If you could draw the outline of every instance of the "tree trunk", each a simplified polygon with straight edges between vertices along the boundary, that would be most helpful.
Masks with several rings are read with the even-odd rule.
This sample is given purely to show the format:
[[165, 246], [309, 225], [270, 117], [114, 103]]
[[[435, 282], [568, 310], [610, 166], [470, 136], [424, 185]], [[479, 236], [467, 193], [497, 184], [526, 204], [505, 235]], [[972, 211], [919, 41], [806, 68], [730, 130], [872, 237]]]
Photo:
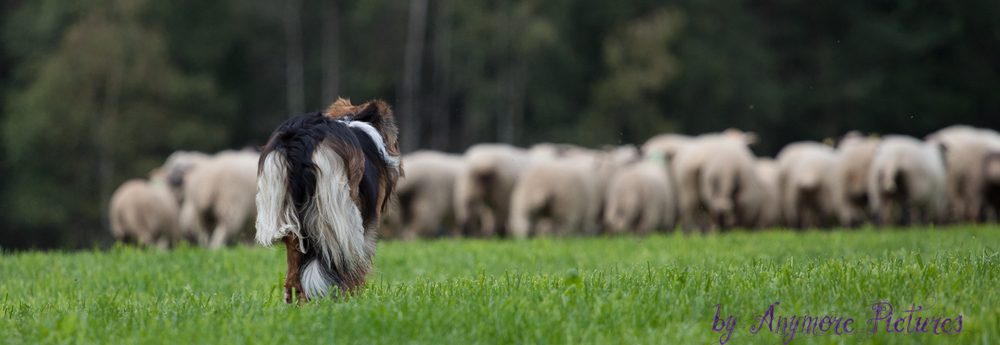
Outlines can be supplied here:
[[449, 104], [451, 96], [451, 56], [452, 22], [454, 7], [452, 0], [440, 0], [438, 6], [435, 27], [434, 68], [433, 82], [435, 90], [433, 111], [431, 115], [431, 121], [433, 134], [431, 144], [433, 148], [448, 151], [451, 145], [451, 117]]
[[511, 68], [508, 95], [508, 108], [511, 130], [510, 139], [509, 143], [517, 143], [520, 132], [523, 128], [526, 94], [527, 84], [528, 80], [527, 63], [521, 58], [517, 58], [515, 63], [512, 64]]
[[286, 57], [287, 61], [286, 70], [287, 107], [288, 117], [292, 117], [300, 115], [305, 112], [304, 87], [303, 54], [301, 23], [301, 9], [302, 5], [301, 0], [286, 0], [285, 6], [284, 21], [286, 44]]
[[515, 40], [513, 36], [516, 29], [514, 19], [512, 4], [508, 1], [502, 1], [500, 7], [501, 15], [504, 17], [499, 41], [500, 46], [505, 55], [504, 70], [498, 81], [497, 99], [499, 103], [497, 107], [497, 135], [498, 141], [508, 143], [515, 143], [516, 119], [523, 108], [523, 99], [517, 95], [524, 92], [519, 91], [519, 82], [521, 78], [517, 76], [522, 64], [514, 49]]
[[102, 115], [98, 118], [95, 139], [98, 150], [98, 191], [100, 199], [100, 217], [102, 229], [110, 229], [109, 203], [114, 188], [115, 172], [115, 123], [119, 112], [123, 73], [121, 63], [111, 67], [111, 72], [105, 85]]
[[322, 95], [322, 106], [327, 106], [335, 101], [340, 95], [339, 85], [340, 81], [339, 59], [340, 55], [339, 51], [340, 39], [339, 27], [340, 21], [338, 0], [328, 0], [322, 2], [322, 12], [323, 16], [322, 21], [322, 72], [323, 76], [321, 89]]
[[425, 41], [428, 0], [410, 0], [409, 15], [409, 22], [404, 55], [404, 73], [402, 83], [401, 115], [402, 120], [401, 137], [401, 147], [404, 152], [411, 152], [419, 148], [421, 140], [421, 135], [420, 131], [421, 121], [418, 99], [420, 92], [420, 81], [422, 61]]
[[518, 58], [514, 58], [509, 63], [503, 78], [500, 84], [501, 89], [499, 93], [503, 106], [499, 107], [500, 113], [498, 117], [498, 139], [502, 142], [514, 144], [517, 140], [517, 132], [522, 126], [525, 103], [527, 80], [527, 67], [525, 62]]

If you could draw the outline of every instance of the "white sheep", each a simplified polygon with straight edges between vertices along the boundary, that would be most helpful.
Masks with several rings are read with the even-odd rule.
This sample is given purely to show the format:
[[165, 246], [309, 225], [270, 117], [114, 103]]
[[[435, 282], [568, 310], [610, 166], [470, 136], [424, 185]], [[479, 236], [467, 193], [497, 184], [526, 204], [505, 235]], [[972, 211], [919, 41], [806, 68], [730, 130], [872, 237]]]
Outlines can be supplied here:
[[766, 229], [775, 227], [783, 224], [783, 220], [781, 210], [781, 199], [779, 194], [778, 169], [777, 163], [772, 159], [761, 158], [756, 161], [756, 170], [762, 193], [761, 196], [761, 203], [760, 214], [757, 220], [756, 228], [761, 229]]
[[687, 135], [672, 133], [665, 133], [653, 137], [648, 140], [642, 145], [641, 150], [644, 156], [649, 157], [662, 157], [668, 162], [672, 162], [672, 160], [683, 146], [691, 141], [693, 137]]
[[184, 190], [183, 185], [187, 174], [198, 165], [211, 159], [212, 156], [201, 152], [180, 150], [172, 153], [165, 161], [161, 168], [167, 175], [167, 180], [172, 191], [179, 204], [183, 201]]
[[[926, 143], [908, 136], [892, 135], [884, 138], [875, 151], [868, 175], [868, 191], [871, 213], [875, 215], [880, 225], [900, 224], [904, 222], [941, 223], [947, 220], [947, 205], [945, 187], [946, 172], [940, 146], [932, 143]], [[898, 208], [904, 216], [898, 217], [894, 210]]]
[[992, 152], [984, 157], [983, 169], [985, 198], [987, 204], [993, 213], [993, 221], [996, 221], [1000, 216], [1000, 202], [1000, 152]]
[[613, 173], [623, 166], [638, 158], [638, 150], [631, 146], [625, 146], [601, 151], [579, 150], [549, 159], [537, 160], [530, 164], [516, 184], [510, 201], [511, 209], [508, 229], [511, 235], [516, 238], [525, 238], [531, 236], [595, 235], [601, 231], [601, 213], [603, 209], [606, 189]]
[[929, 143], [939, 145], [944, 149], [947, 180], [946, 191], [950, 208], [950, 220], [958, 222], [978, 222], [983, 221], [985, 216], [984, 209], [986, 203], [988, 184], [984, 175], [986, 158], [991, 153], [1000, 152], [1000, 134], [992, 130], [982, 129], [961, 125], [955, 125], [938, 131], [927, 136], [925, 140]]
[[678, 204], [682, 228], [687, 232], [697, 229], [707, 232], [720, 227], [741, 226], [750, 227], [754, 225], [759, 214], [761, 193], [754, 166], [754, 156], [747, 145], [755, 141], [755, 135], [734, 130], [728, 130], [722, 133], [712, 133], [699, 136], [682, 146], [674, 158], [674, 173], [678, 194]]
[[700, 185], [699, 190], [710, 217], [715, 222], [715, 226], [724, 230], [736, 227], [750, 228], [755, 226], [760, 212], [762, 192], [754, 163], [756, 158], [747, 146], [741, 145], [727, 145], [721, 147], [704, 163], [699, 181]]
[[219, 248], [229, 243], [232, 238], [239, 238], [242, 243], [253, 244], [252, 225], [246, 221], [256, 214], [255, 202], [257, 173], [259, 154], [255, 152], [241, 151], [223, 151], [215, 155], [209, 160], [198, 165], [189, 172], [184, 183], [185, 196], [181, 207], [180, 222], [183, 232], [189, 236], [196, 236], [200, 242], [213, 249]]
[[[475, 233], [482, 237], [490, 237], [495, 235], [504, 236], [506, 232], [505, 226], [508, 218], [509, 202], [514, 186], [524, 169], [528, 166], [530, 159], [527, 150], [506, 144], [476, 144], [465, 151], [464, 158], [466, 167], [456, 179], [454, 202], [455, 221], [464, 232]], [[478, 227], [478, 231], [472, 230]]]
[[599, 193], [596, 185], [589, 183], [585, 171], [592, 169], [596, 163], [593, 158], [578, 157], [561, 157], [549, 161], [532, 164], [525, 172], [515, 187], [510, 201], [511, 211], [508, 229], [510, 235], [515, 238], [526, 238], [530, 236], [547, 236], [551, 235], [564, 236], [579, 232], [585, 234], [592, 235], [597, 233], [596, 222], [599, 211], [597, 200]]
[[798, 142], [787, 145], [776, 157], [779, 171], [778, 176], [782, 210], [786, 225], [799, 229], [828, 226], [832, 220], [836, 218], [837, 212], [834, 207], [833, 174], [837, 165], [837, 158], [833, 150], [829, 147], [817, 142]]
[[614, 174], [608, 186], [604, 214], [605, 227], [612, 233], [620, 233], [626, 230], [632, 230], [639, 234], [647, 234], [656, 229], [672, 230], [675, 226], [677, 210], [676, 201], [676, 194], [673, 189], [668, 164], [662, 159], [652, 158], [624, 167]]
[[403, 164], [406, 168], [406, 175], [398, 180], [395, 191], [398, 199], [398, 207], [394, 207], [395, 217], [399, 217], [400, 227], [396, 236], [399, 240], [410, 240], [420, 237], [430, 237], [435, 236], [441, 226], [448, 223], [451, 227], [449, 234], [454, 237], [461, 236], [461, 230], [454, 225], [454, 189], [457, 177], [466, 166], [461, 156], [434, 151], [417, 151], [401, 157]]
[[111, 232], [117, 240], [125, 242], [135, 241], [144, 245], [155, 245], [162, 249], [169, 249], [172, 243], [180, 237], [177, 230], [178, 205], [166, 182], [166, 173], [160, 169], [156, 169], [152, 172], [149, 180], [135, 179], [127, 181], [118, 188], [111, 197], [109, 206]]
[[845, 135], [838, 144], [835, 152], [837, 156], [837, 163], [833, 173], [833, 203], [840, 226], [845, 227], [855, 227], [870, 219], [867, 186], [868, 171], [875, 151], [880, 142], [879, 138], [865, 137], [857, 132], [852, 131]]

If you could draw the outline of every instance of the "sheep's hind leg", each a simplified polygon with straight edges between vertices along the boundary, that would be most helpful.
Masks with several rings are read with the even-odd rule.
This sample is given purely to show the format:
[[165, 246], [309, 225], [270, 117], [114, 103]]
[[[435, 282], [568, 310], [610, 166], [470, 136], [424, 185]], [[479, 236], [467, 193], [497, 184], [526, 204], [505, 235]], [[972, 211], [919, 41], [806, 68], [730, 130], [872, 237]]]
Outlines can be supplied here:
[[165, 236], [163, 236], [158, 239], [156, 243], [157, 247], [164, 251], [169, 250], [171, 246], [171, 242], [169, 238]]
[[226, 226], [222, 225], [221, 222], [216, 227], [212, 234], [208, 245], [209, 249], [215, 250], [223, 247], [227, 245], [228, 239], [229, 231]]
[[303, 305], [307, 300], [301, 285], [301, 274], [300, 270], [302, 263], [303, 252], [300, 252], [297, 244], [298, 240], [294, 235], [285, 236], [283, 240], [286, 245], [287, 257], [287, 272], [284, 285], [285, 301], [288, 304], [293, 304], [294, 290], [298, 290], [298, 304]]

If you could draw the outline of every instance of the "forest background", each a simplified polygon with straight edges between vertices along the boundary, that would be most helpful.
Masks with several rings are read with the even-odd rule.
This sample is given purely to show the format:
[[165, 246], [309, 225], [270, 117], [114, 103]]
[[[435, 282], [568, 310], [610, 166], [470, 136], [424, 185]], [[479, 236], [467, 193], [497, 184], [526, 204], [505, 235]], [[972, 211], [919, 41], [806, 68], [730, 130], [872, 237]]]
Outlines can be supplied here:
[[431, 149], [459, 152], [477, 142], [505, 142], [522, 145], [546, 141], [592, 146], [641, 142], [663, 131], [695, 134], [735, 127], [759, 133], [761, 141], [754, 149], [759, 156], [772, 155], [788, 142], [838, 137], [847, 131], [920, 135], [957, 123], [1000, 129], [1000, 1], [844, 0], [680, 0], [662, 1], [640, 0], [215, 0], [4, 0], [0, 8], [0, 248], [84, 248], [109, 244], [105, 210], [110, 193], [126, 179], [144, 176], [174, 150], [215, 151], [261, 145], [276, 126], [291, 115], [320, 110], [339, 95], [361, 102], [378, 97], [392, 103], [401, 126], [402, 150]]

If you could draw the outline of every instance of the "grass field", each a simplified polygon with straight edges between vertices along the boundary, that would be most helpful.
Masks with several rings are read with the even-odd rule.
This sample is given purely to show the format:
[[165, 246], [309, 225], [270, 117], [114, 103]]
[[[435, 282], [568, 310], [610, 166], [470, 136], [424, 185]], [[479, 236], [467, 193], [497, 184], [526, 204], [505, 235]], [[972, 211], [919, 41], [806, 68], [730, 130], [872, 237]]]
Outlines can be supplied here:
[[[198, 248], [183, 248], [170, 252], [117, 247], [109, 251], [4, 253], [0, 259], [0, 342], [5, 344], [62, 343], [260, 343], [267, 344], [362, 343], [535, 343], [718, 344], [724, 332], [713, 331], [718, 304], [724, 317], [734, 315], [738, 319], [728, 344], [771, 344], [789, 342], [790, 327], [783, 336], [778, 328], [781, 317], [800, 315], [853, 318], [852, 332], [839, 336], [832, 330], [803, 335], [801, 326], [790, 344], [866, 343], [889, 344], [1000, 344], [1000, 229], [986, 226], [882, 231], [871, 230], [799, 233], [780, 231], [703, 236], [663, 235], [641, 238], [538, 239], [524, 242], [471, 240], [404, 243], [380, 242], [375, 275], [361, 295], [342, 301], [322, 301], [302, 307], [284, 305], [280, 285], [285, 267], [282, 249], [236, 248], [213, 252]], [[872, 303], [887, 302], [894, 306], [893, 323], [915, 304], [925, 308], [912, 316], [952, 318], [951, 330], [956, 332], [957, 316], [962, 316], [961, 332], [935, 335], [929, 325], [926, 333], [887, 333], [883, 320], [872, 335]], [[773, 327], [752, 335], [750, 327], [761, 323], [757, 316], [775, 303]]]

